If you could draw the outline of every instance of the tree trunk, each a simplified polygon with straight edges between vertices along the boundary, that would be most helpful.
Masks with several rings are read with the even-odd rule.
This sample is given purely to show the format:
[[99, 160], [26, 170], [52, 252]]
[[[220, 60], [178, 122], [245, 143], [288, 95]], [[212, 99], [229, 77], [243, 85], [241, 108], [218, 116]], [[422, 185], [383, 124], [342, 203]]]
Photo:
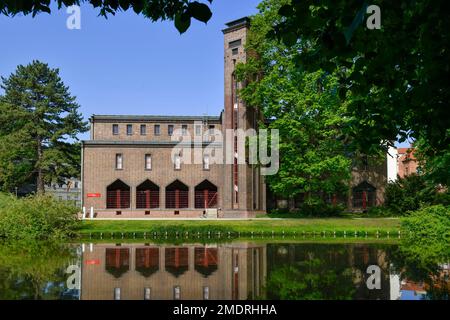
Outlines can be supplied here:
[[38, 173], [37, 180], [37, 193], [41, 195], [45, 193], [44, 179], [43, 175], [43, 171], [41, 165], [42, 158], [43, 154], [42, 149], [41, 139], [39, 136], [37, 139], [37, 158], [38, 156], [37, 163], [37, 169]]

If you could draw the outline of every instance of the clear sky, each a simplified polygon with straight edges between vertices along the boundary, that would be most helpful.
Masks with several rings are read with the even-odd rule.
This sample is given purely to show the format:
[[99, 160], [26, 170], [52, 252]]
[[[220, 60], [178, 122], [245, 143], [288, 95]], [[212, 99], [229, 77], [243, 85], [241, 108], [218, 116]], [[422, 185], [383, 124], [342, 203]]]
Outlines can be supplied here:
[[0, 15], [0, 76], [9, 76], [19, 64], [27, 64], [35, 58], [47, 63], [53, 68], [59, 68], [61, 77], [81, 106], [81, 111], [86, 119], [93, 114], [145, 114], [168, 115], [218, 115], [223, 107], [223, 36], [221, 30], [225, 27], [225, 23], [257, 12], [256, 6], [261, 0], [214, 0], [212, 6], [213, 16], [208, 25], [195, 21], [185, 34], [180, 35], [172, 22], [152, 22], [142, 16], [138, 16], [132, 11], [111, 16], [108, 20], [97, 16], [98, 10], [86, 4], [81, 7], [81, 30], [68, 30], [65, 23], [69, 16], [64, 9], [52, 8], [52, 15], [41, 14], [33, 18], [31, 16], [10, 18]]
[[[26, 64], [35, 59], [48, 63], [51, 67], [60, 69], [60, 75], [72, 94], [76, 96], [86, 120], [93, 114], [138, 114], [171, 115], [218, 115], [223, 107], [223, 38], [221, 30], [225, 27], [225, 23], [245, 16], [257, 13], [256, 7], [260, 0], [214, 0], [212, 6], [213, 16], [207, 25], [196, 20], [185, 34], [180, 35], [172, 22], [152, 22], [142, 16], [138, 16], [131, 11], [111, 16], [108, 20], [98, 16], [98, 10], [85, 3], [81, 8], [81, 30], [68, 30], [65, 23], [69, 16], [64, 9], [52, 8], [52, 15], [40, 14], [34, 18], [19, 16], [11, 18], [0, 15], [0, 76], [9, 76], [19, 64]], [[80, 138], [87, 139], [89, 134], [84, 134]]]

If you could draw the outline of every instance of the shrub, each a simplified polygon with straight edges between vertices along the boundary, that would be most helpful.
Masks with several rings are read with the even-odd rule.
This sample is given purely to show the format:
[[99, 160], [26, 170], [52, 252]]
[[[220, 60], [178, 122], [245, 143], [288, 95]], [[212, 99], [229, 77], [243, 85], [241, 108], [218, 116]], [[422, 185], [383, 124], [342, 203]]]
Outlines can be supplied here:
[[433, 185], [431, 185], [425, 180], [424, 176], [414, 174], [400, 179], [393, 183], [389, 183], [386, 188], [385, 201], [385, 207], [394, 214], [405, 215], [410, 211], [414, 211], [424, 206], [439, 204], [450, 205], [450, 196], [448, 192], [438, 192], [437, 188]]
[[0, 199], [0, 237], [11, 239], [49, 239], [70, 237], [74, 236], [79, 225], [77, 215], [78, 209], [75, 207], [65, 202], [59, 201], [48, 195], [28, 197], [21, 199], [17, 199], [11, 196], [3, 196]]
[[411, 213], [409, 217], [402, 218], [401, 229], [403, 235], [399, 251], [398, 259], [403, 260], [403, 265], [412, 267], [408, 268], [411, 274], [409, 276], [414, 279], [415, 277], [419, 278], [424, 275], [431, 274], [439, 275], [441, 271], [441, 265], [450, 259], [450, 207], [446, 207], [442, 205], [436, 205], [434, 206], [426, 207]]
[[434, 205], [436, 206], [425, 207], [419, 210], [412, 212], [409, 217], [402, 218], [401, 224], [403, 232], [410, 234], [408, 240], [416, 240], [421, 243], [442, 239], [445, 240], [450, 238], [450, 207], [446, 207], [442, 205]]

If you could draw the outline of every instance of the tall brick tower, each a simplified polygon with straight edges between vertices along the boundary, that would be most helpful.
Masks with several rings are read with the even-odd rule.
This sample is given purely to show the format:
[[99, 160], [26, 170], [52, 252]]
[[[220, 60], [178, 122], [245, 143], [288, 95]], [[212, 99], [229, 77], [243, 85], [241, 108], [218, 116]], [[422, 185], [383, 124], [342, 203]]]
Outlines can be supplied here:
[[[245, 46], [250, 25], [250, 18], [246, 17], [226, 24], [227, 28], [223, 30], [224, 36], [224, 75], [225, 95], [223, 122], [223, 128], [224, 132], [229, 129], [238, 130], [257, 129], [259, 116], [257, 110], [252, 108], [248, 108], [239, 97], [238, 91], [244, 84], [237, 81], [235, 75], [235, 68], [238, 63], [245, 63], [247, 60], [247, 53], [245, 50]], [[265, 197], [266, 199], [264, 180], [258, 167], [247, 163], [242, 165], [242, 159], [238, 159], [237, 150], [237, 137], [229, 138], [224, 139], [225, 144], [224, 147], [233, 149], [232, 164], [228, 163], [224, 166], [224, 170], [223, 211], [226, 216], [246, 217], [253, 216], [258, 212], [265, 212], [266, 208]]]

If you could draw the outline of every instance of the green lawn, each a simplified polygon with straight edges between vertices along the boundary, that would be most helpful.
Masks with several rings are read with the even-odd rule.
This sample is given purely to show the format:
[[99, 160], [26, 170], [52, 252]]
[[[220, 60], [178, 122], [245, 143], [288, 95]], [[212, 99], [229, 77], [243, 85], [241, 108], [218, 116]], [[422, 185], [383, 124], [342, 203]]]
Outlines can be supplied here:
[[87, 220], [82, 222], [81, 233], [84, 235], [100, 233], [123, 233], [127, 234], [134, 233], [148, 233], [153, 232], [174, 234], [177, 232], [181, 234], [186, 232], [193, 233], [199, 232], [204, 233], [210, 232], [215, 233], [219, 232], [224, 233], [259, 234], [263, 233], [270, 234], [273, 232], [277, 234], [284, 234], [318, 233], [322, 232], [343, 234], [345, 232], [350, 233], [359, 232], [374, 235], [378, 230], [381, 234], [389, 232], [392, 234], [398, 232], [400, 225], [400, 219], [366, 218], [357, 219], [353, 218], [306, 218], [304, 219], [259, 219], [235, 221], [223, 220], [211, 220], [207, 221], [199, 220], [192, 221], [156, 220], [97, 220], [91, 221]]

